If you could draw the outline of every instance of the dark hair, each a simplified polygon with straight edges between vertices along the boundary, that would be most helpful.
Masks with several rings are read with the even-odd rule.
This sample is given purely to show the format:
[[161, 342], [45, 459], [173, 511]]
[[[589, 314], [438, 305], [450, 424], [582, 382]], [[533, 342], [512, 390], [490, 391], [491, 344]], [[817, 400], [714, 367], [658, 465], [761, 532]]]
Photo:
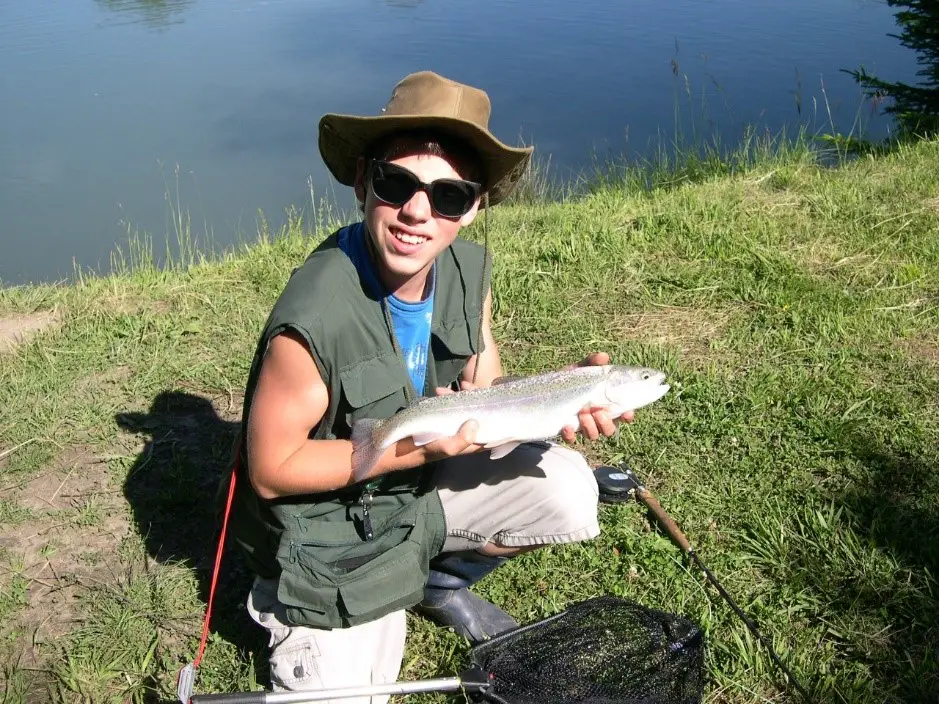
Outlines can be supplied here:
[[429, 154], [450, 159], [455, 163], [457, 170], [463, 178], [482, 183], [484, 188], [488, 185], [483, 182], [485, 171], [479, 154], [463, 140], [450, 134], [428, 129], [418, 129], [402, 132], [396, 132], [377, 140], [368, 146], [363, 155], [367, 160], [375, 158], [386, 160], [393, 160], [410, 154], [419, 153]]

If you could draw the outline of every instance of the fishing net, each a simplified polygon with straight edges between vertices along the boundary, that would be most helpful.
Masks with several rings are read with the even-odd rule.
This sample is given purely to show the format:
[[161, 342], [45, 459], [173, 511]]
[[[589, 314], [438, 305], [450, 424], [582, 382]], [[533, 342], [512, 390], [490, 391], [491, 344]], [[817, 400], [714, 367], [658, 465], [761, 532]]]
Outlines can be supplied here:
[[470, 654], [473, 665], [488, 673], [490, 687], [479, 696], [488, 701], [510, 704], [697, 704], [703, 695], [704, 640], [702, 632], [694, 623], [680, 616], [656, 610], [616, 597], [606, 596], [587, 600], [571, 606], [558, 615], [512, 631], [474, 647]]

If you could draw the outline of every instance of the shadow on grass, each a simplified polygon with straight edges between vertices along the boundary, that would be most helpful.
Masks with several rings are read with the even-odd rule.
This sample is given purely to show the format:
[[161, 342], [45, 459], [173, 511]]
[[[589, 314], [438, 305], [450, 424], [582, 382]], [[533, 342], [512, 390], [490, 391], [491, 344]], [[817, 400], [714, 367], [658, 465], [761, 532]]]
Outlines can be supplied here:
[[875, 657], [878, 679], [884, 692], [890, 692], [898, 698], [883, 701], [935, 701], [939, 687], [939, 597], [936, 590], [939, 567], [939, 458], [910, 456], [902, 451], [879, 446], [867, 439], [855, 438], [851, 452], [866, 470], [866, 475], [846, 491], [839, 499], [853, 517], [854, 528], [860, 536], [891, 557], [902, 570], [890, 584], [871, 584], [870, 576], [859, 575], [841, 594], [838, 601], [845, 614], [862, 610], [887, 616], [891, 631], [884, 635], [880, 654]]
[[[240, 424], [221, 418], [208, 399], [184, 392], [166, 391], [156, 395], [147, 413], [125, 413], [117, 415], [116, 422], [130, 432], [149, 435], [149, 439], [127, 476], [124, 491], [133, 515], [136, 529], [144, 541], [149, 555], [161, 563], [182, 563], [189, 566], [198, 578], [200, 600], [206, 604], [208, 600], [220, 527], [217, 515], [216, 496], [220, 480], [230, 469], [232, 447]], [[259, 628], [252, 622], [244, 607], [252, 577], [237, 553], [227, 545], [214, 600], [211, 630], [234, 645], [246, 661], [249, 654], [261, 655], [266, 643]], [[266, 657], [255, 657], [257, 682], [267, 683]]]
[[[939, 479], [928, 443], [919, 442], [912, 453], [904, 452], [899, 441], [882, 445], [866, 435], [833, 431], [831, 439], [843, 448], [844, 471], [838, 479], [848, 480], [833, 494], [802, 485], [792, 499], [766, 502], [747, 519], [748, 531], [741, 535], [754, 565], [759, 565], [766, 582], [789, 605], [779, 625], [802, 644], [790, 653], [790, 665], [816, 701], [835, 704], [938, 702], [939, 685], [939, 583], [935, 577], [939, 564]], [[756, 620], [760, 619], [760, 605], [754, 601]], [[815, 633], [798, 630], [801, 622]]]
[[896, 454], [866, 444], [856, 447], [854, 454], [870, 471], [870, 480], [848, 492], [844, 498], [873, 541], [881, 547], [890, 550], [902, 564], [912, 569], [926, 569], [935, 575], [939, 570], [939, 505], [935, 502], [939, 494], [939, 454], [934, 463]]

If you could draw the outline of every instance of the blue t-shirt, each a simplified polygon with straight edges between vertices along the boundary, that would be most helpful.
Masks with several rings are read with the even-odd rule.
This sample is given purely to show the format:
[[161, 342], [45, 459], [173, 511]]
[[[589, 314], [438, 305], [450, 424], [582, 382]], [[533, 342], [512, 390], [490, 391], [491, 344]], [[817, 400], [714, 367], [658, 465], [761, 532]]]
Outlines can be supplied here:
[[[403, 301], [392, 295], [385, 297], [397, 339], [407, 368], [412, 381], [419, 394], [423, 394], [428, 356], [435, 284], [435, 266], [431, 269], [429, 291], [422, 301], [414, 303]], [[379, 280], [367, 251], [365, 241], [366, 231], [361, 222], [341, 229], [338, 234], [338, 243], [341, 250], [349, 257], [362, 277], [372, 289], [376, 296], [381, 296], [384, 289]]]

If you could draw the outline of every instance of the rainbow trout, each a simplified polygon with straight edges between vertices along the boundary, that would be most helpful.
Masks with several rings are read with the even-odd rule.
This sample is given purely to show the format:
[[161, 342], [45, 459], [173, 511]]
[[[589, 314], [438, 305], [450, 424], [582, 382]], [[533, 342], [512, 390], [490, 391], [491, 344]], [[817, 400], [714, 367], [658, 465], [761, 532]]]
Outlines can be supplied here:
[[653, 369], [615, 365], [581, 367], [509, 380], [488, 387], [423, 398], [389, 418], [382, 420], [364, 419], [354, 423], [352, 428], [353, 456], [353, 475], [356, 481], [364, 477], [385, 450], [399, 440], [410, 437], [416, 445], [421, 446], [440, 438], [454, 436], [465, 422], [473, 419], [477, 424], [476, 442], [492, 450], [490, 458], [498, 459], [508, 454], [521, 443], [555, 437], [566, 426], [579, 427], [578, 412], [586, 406], [606, 409], [614, 417], [654, 402], [662, 397], [670, 388], [663, 373]]

